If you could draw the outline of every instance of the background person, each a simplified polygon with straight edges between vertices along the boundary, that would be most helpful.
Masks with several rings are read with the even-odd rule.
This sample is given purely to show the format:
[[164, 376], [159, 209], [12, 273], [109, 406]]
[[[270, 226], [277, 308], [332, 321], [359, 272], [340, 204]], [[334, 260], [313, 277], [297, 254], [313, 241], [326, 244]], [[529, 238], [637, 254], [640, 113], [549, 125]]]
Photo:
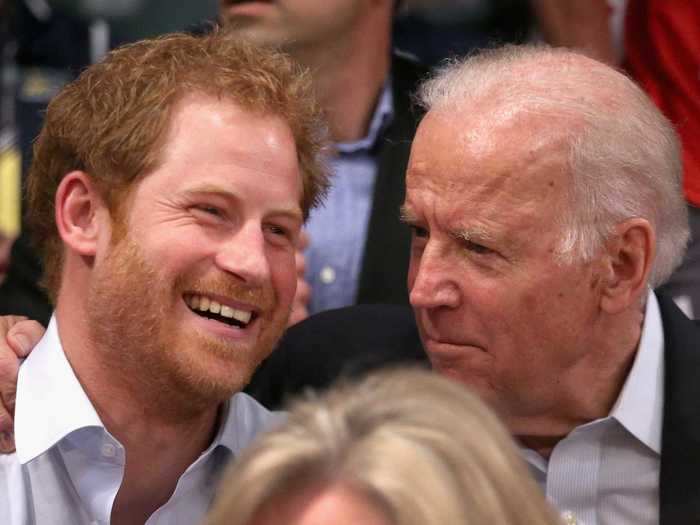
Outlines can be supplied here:
[[407, 303], [405, 286], [409, 233], [399, 222], [397, 213], [404, 196], [404, 173], [418, 114], [412, 111], [410, 95], [427, 71], [410, 59], [392, 52], [392, 22], [398, 3], [394, 0], [336, 0], [321, 2], [302, 0], [280, 0], [273, 2], [238, 2], [234, 0], [220, 0], [220, 19], [243, 37], [258, 44], [278, 46], [312, 71], [315, 93], [324, 112], [335, 147], [332, 159], [333, 185], [324, 206], [313, 212], [306, 226], [310, 242], [306, 253], [306, 279], [312, 288], [308, 308], [311, 313], [357, 303]]
[[664, 285], [664, 291], [673, 296], [679, 306], [691, 319], [700, 317], [700, 85], [697, 78], [700, 65], [700, 3], [680, 0], [596, 0], [588, 2], [535, 0], [534, 4], [538, 11], [541, 26], [549, 43], [583, 49], [612, 64], [622, 66], [647, 93], [676, 127], [683, 145], [684, 190], [687, 199], [691, 237], [684, 261]]
[[455, 384], [427, 371], [397, 370], [375, 374], [358, 383], [335, 387], [318, 399], [312, 398], [293, 404], [287, 422], [255, 441], [225, 477], [206, 525], [303, 525], [314, 523], [393, 525], [426, 525], [499, 523], [505, 525], [540, 525], [558, 523], [536, 486], [502, 425], [473, 394]]

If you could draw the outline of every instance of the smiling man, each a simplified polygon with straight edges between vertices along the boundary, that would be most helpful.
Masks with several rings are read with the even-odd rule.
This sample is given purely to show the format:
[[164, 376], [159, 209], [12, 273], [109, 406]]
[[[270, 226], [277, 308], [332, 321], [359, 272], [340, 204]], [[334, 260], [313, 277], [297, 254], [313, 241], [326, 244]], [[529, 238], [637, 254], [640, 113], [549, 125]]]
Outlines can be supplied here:
[[326, 176], [318, 157], [324, 137], [306, 77], [283, 55], [260, 51], [219, 32], [200, 38], [180, 34], [126, 46], [84, 72], [51, 102], [36, 148], [29, 183], [31, 218], [46, 264], [46, 283], [56, 307], [45, 337], [22, 367], [17, 392], [16, 453], [0, 459], [0, 522], [9, 524], [196, 523], [205, 515], [221, 465], [242, 448], [270, 417], [268, 412], [240, 391], [285, 328], [296, 288], [295, 249], [303, 221], [326, 187]]

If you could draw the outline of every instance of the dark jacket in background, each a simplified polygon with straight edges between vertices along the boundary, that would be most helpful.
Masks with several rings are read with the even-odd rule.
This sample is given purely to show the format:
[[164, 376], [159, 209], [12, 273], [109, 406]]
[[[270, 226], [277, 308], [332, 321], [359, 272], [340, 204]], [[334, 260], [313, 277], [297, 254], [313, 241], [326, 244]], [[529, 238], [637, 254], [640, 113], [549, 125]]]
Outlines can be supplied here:
[[427, 74], [427, 70], [413, 60], [394, 53], [392, 60], [391, 78], [394, 107], [394, 118], [380, 138], [378, 145], [378, 169], [359, 280], [356, 304], [375, 303], [408, 304], [407, 285], [407, 275], [410, 244], [410, 232], [408, 227], [400, 222], [399, 213], [405, 194], [405, 174], [411, 147], [421, 113], [413, 106], [411, 98], [419, 83]]

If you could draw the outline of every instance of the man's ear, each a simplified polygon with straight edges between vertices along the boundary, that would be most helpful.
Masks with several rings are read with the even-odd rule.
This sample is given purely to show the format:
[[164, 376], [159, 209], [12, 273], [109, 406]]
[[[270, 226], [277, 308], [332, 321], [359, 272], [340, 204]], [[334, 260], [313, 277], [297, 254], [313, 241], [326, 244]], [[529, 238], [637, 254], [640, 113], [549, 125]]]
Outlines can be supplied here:
[[58, 231], [64, 243], [78, 254], [85, 256], [95, 256], [100, 232], [105, 228], [103, 219], [106, 207], [89, 176], [84, 171], [73, 171], [64, 176], [57, 190], [55, 200], [55, 218]]
[[645, 291], [655, 254], [655, 232], [653, 227], [646, 219], [638, 218], [632, 218], [618, 224], [606, 243], [607, 256], [605, 264], [606, 277], [602, 291], [601, 304], [602, 309], [609, 313], [619, 313], [638, 300]]

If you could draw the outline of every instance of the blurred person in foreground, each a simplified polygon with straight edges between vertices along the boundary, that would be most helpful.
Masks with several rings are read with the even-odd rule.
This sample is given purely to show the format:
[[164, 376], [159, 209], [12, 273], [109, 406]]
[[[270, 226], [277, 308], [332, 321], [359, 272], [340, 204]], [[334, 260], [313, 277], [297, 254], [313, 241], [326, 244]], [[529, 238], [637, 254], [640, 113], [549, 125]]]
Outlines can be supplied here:
[[16, 403], [16, 453], [0, 458], [0, 520], [3, 524], [196, 523], [205, 515], [222, 465], [241, 450], [272, 415], [241, 391], [259, 362], [270, 352], [286, 325], [296, 287], [295, 252], [303, 221], [328, 184], [319, 155], [325, 131], [313, 101], [308, 77], [283, 54], [260, 50], [218, 30], [206, 36], [175, 35], [136, 43], [114, 51], [71, 83], [51, 102], [36, 147], [27, 185], [31, 224], [45, 261], [45, 282], [56, 307], [45, 336], [20, 369]]
[[286, 422], [280, 427], [260, 437], [241, 457], [224, 477], [207, 525], [309, 525], [319, 523], [381, 525], [439, 525], [450, 524], [553, 525], [558, 522], [533, 481], [504, 427], [476, 396], [452, 382], [426, 371], [397, 370], [374, 374], [358, 383], [334, 387], [320, 398], [312, 397], [293, 403]]

